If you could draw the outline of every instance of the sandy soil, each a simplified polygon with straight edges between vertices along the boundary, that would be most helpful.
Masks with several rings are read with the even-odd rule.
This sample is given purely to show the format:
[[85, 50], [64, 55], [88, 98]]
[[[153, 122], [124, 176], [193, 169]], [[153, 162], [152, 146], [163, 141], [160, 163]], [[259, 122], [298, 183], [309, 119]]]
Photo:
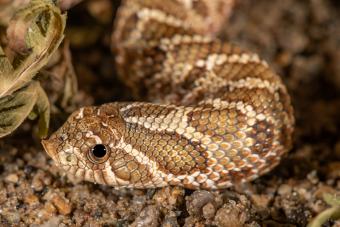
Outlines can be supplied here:
[[[281, 75], [290, 92], [295, 110], [296, 124], [293, 149], [273, 171], [249, 184], [220, 191], [192, 191], [174, 187], [146, 190], [115, 190], [108, 187], [72, 180], [54, 166], [51, 160], [43, 150], [37, 137], [32, 134], [34, 123], [27, 121], [13, 134], [0, 141], [0, 226], [70, 226], [219, 226], [304, 226], [316, 215], [328, 207], [321, 197], [325, 193], [340, 192], [340, 13], [340, 3], [335, 0], [256, 0], [241, 0], [237, 5], [231, 18], [221, 35], [224, 40], [229, 40], [258, 53], [267, 60]], [[82, 3], [69, 12], [67, 36], [70, 40], [74, 66], [78, 78], [80, 90], [77, 105], [99, 104], [116, 100], [129, 100], [129, 92], [116, 78], [110, 46], [111, 23], [117, 6], [103, 7], [101, 12], [94, 3]], [[52, 115], [51, 132], [60, 125], [68, 114], [61, 110]], [[98, 31], [98, 35], [87, 36], [85, 40], [73, 34], [80, 29], [94, 31]], [[340, 226], [340, 221], [330, 220], [324, 226]]]

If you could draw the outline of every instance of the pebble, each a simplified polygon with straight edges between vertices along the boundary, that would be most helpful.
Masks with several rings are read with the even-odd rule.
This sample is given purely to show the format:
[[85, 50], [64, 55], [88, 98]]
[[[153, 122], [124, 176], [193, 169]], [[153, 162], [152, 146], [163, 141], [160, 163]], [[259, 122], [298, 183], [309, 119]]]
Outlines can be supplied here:
[[202, 215], [202, 207], [209, 203], [213, 203], [214, 201], [214, 196], [211, 192], [207, 191], [195, 191], [193, 194], [185, 198], [187, 199], [186, 204], [187, 210], [189, 214], [194, 216], [198, 216]]
[[290, 185], [286, 184], [282, 184], [279, 188], [278, 190], [278, 194], [282, 196], [282, 195], [289, 194], [292, 192], [292, 187]]
[[18, 175], [16, 174], [8, 174], [10, 175], [6, 176], [5, 181], [11, 183], [17, 183], [19, 179]]
[[7, 197], [7, 193], [5, 189], [0, 189], [0, 204], [4, 203], [6, 201]]
[[244, 226], [247, 219], [247, 210], [245, 209], [239, 209], [236, 204], [225, 204], [224, 206], [217, 211], [214, 221], [217, 226]]
[[256, 206], [260, 207], [261, 208], [267, 208], [270, 201], [272, 197], [268, 195], [262, 194], [254, 194], [252, 195], [251, 196], [252, 200]]
[[307, 179], [313, 184], [317, 184], [319, 181], [317, 174], [317, 172], [318, 171], [314, 170], [312, 171], [307, 175]]
[[[3, 221], [2, 220], [2, 218], [13, 225], [14, 226], [18, 226], [19, 223], [21, 219], [20, 217], [20, 213], [19, 212], [7, 211], [3, 211], [5, 212], [1, 212], [1, 217], [0, 221]], [[0, 222], [0, 224], [3, 223], [1, 222]], [[6, 223], [5, 221], [4, 223]]]
[[214, 205], [213, 204], [209, 202], [209, 203], [205, 205], [202, 209], [203, 215], [205, 219], [212, 219], [215, 215], [216, 210]]
[[60, 222], [62, 221], [62, 218], [60, 216], [56, 216], [51, 218], [50, 219], [41, 225], [39, 226], [42, 227], [60, 227], [62, 226]]
[[24, 197], [24, 202], [31, 206], [34, 205], [38, 204], [39, 202], [39, 201], [38, 197], [33, 194], [30, 194]]
[[56, 194], [52, 197], [51, 201], [53, 204], [57, 209], [59, 213], [63, 215], [67, 215], [71, 213], [72, 209], [72, 207], [68, 200], [65, 198], [57, 194]]
[[171, 207], [177, 206], [178, 205], [182, 203], [184, 197], [184, 193], [185, 193], [184, 189], [180, 187], [166, 187], [159, 190], [157, 190], [153, 197], [153, 200], [157, 202], [155, 203], [158, 204], [168, 208], [171, 209]]
[[43, 209], [38, 212], [38, 217], [42, 219], [43, 220], [48, 220], [52, 217], [56, 216], [56, 211], [57, 211], [55, 207], [52, 203], [48, 202], [44, 205]]
[[50, 185], [52, 183], [52, 179], [51, 176], [40, 170], [39, 169], [35, 175], [34, 175], [32, 180], [31, 187], [36, 191], [42, 191], [45, 187], [46, 186]]
[[179, 227], [179, 225], [177, 221], [177, 216], [175, 212], [174, 211], [170, 211], [164, 218], [162, 225], [162, 227]]
[[159, 208], [155, 205], [152, 205], [145, 207], [140, 214], [140, 216], [136, 218], [136, 220], [129, 226], [134, 227], [144, 226], [151, 227], [155, 227], [159, 226], [159, 222], [160, 212]]

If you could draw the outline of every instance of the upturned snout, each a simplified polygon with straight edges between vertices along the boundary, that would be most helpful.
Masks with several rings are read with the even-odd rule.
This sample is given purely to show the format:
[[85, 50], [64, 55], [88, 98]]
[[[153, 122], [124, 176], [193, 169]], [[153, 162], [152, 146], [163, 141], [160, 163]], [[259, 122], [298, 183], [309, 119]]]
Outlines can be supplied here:
[[45, 150], [52, 159], [56, 159], [57, 153], [57, 143], [54, 138], [49, 138], [51, 139], [46, 139], [41, 141], [42, 144]]

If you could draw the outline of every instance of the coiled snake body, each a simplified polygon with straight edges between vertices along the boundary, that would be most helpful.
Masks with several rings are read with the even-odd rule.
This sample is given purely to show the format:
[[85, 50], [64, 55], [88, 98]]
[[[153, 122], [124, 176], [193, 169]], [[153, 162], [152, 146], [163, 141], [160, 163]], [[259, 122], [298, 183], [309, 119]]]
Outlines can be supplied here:
[[221, 26], [232, 5], [232, 0], [124, 0], [119, 10], [116, 21], [113, 41], [118, 71], [123, 80], [132, 90], [135, 96], [148, 102], [113, 103], [90, 107], [84, 107], [72, 114], [64, 125], [47, 140], [42, 141], [45, 149], [58, 165], [76, 176], [88, 181], [120, 187], [145, 188], [178, 185], [193, 189], [212, 189], [225, 188], [238, 183], [251, 180], [268, 171], [278, 164], [280, 158], [290, 147], [294, 121], [290, 100], [285, 87], [279, 78], [258, 55], [244, 51], [233, 45], [219, 41], [214, 36]]

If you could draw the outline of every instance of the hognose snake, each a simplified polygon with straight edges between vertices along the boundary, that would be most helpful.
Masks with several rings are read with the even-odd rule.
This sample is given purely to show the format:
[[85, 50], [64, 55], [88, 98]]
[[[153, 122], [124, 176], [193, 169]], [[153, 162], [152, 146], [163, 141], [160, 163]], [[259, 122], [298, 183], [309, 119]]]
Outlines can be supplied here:
[[118, 71], [122, 79], [131, 89], [135, 97], [148, 102], [117, 102], [96, 106], [82, 108], [71, 115], [65, 124], [48, 139], [43, 141], [44, 148], [57, 164], [71, 174], [85, 180], [117, 187], [146, 188], [178, 185], [193, 189], [210, 189], [225, 188], [238, 183], [252, 180], [270, 170], [278, 164], [281, 156], [290, 149], [294, 121], [293, 112], [287, 91], [281, 80], [257, 54], [248, 52], [228, 43], [224, 43], [214, 37], [223, 24], [233, 5], [233, 0], [124, 0], [119, 10], [112, 39]]

